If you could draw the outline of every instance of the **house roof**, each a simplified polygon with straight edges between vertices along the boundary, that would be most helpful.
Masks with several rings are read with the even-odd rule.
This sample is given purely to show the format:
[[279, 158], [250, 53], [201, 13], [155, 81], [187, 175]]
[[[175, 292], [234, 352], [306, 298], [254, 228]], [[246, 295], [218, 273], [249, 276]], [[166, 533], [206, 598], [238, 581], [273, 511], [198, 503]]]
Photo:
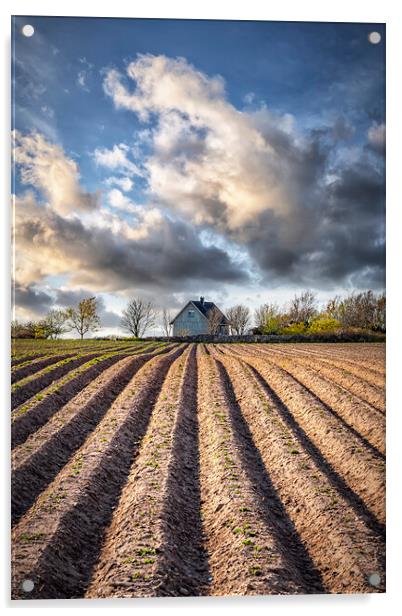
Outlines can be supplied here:
[[215, 303], [211, 302], [196, 300], [190, 300], [179, 312], [170, 323], [173, 324], [174, 322], [187, 307], [190, 304], [194, 305], [204, 317], [208, 319], [208, 315], [211, 310], [215, 308], [220, 312], [222, 316], [221, 321], [221, 325], [228, 325], [229, 321], [219, 308], [217, 307]]

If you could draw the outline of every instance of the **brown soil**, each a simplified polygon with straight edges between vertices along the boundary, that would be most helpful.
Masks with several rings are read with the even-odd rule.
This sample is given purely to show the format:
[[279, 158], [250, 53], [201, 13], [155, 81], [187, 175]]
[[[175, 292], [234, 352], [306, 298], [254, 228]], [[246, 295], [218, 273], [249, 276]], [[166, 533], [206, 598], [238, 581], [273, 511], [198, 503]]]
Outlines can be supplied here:
[[355, 364], [351, 371], [344, 362], [335, 362], [329, 359], [322, 360], [321, 358], [314, 355], [302, 354], [284, 349], [274, 349], [269, 352], [271, 358], [279, 355], [288, 357], [295, 362], [297, 361], [307, 365], [335, 383], [339, 384], [345, 388], [348, 392], [352, 393], [369, 404], [374, 408], [384, 413], [385, 407], [385, 383], [383, 377], [369, 378], [367, 381], [367, 371], [361, 370], [359, 366]]
[[378, 459], [376, 455], [362, 446], [361, 440], [354, 434], [344, 424], [329, 408], [321, 403], [315, 396], [283, 369], [277, 366], [268, 359], [245, 355], [247, 362], [257, 370], [272, 390], [289, 409], [295, 420], [304, 430], [316, 447], [324, 452], [328, 461], [349, 487], [366, 506], [368, 514], [372, 517], [373, 523], [383, 524], [385, 520], [385, 488], [384, 461]]
[[45, 425], [33, 434], [22, 444], [14, 449], [12, 456], [12, 521], [14, 524], [32, 504], [37, 496], [68, 461], [71, 456], [81, 445], [90, 432], [93, 431], [112, 403], [138, 370], [151, 356], [145, 354], [140, 357], [129, 356], [101, 373], [96, 379], [56, 413], [52, 417]]
[[321, 578], [299, 538], [265, 471], [260, 455], [253, 442], [247, 427], [227, 387], [227, 382], [214, 359], [199, 351], [199, 384], [202, 512], [211, 574], [210, 595], [221, 595], [304, 593], [308, 587], [315, 592], [323, 592]]
[[[84, 352], [78, 352], [76, 351], [63, 354], [53, 354], [47, 357], [36, 358], [32, 361], [20, 368], [13, 369], [11, 373], [11, 383], [14, 383], [38, 372], [49, 365], [54, 364], [62, 360], [80, 355], [82, 356], [87, 354]], [[111, 346], [107, 346], [97, 349], [96, 350], [96, 356], [101, 356], [109, 352], [116, 352], [124, 350], [130, 351], [130, 354], [135, 353], [142, 349], [145, 345], [139, 345], [133, 346], [133, 344], [129, 345], [127, 343]], [[88, 354], [93, 355], [90, 351]]]
[[195, 345], [177, 359], [170, 368], [157, 402], [153, 410], [151, 421], [136, 461], [131, 471], [121, 497], [121, 503], [115, 512], [87, 597], [108, 597], [183, 595], [200, 594], [207, 581], [207, 570], [202, 544], [199, 510], [199, 490], [197, 472], [197, 431], [189, 435], [185, 429], [190, 424], [194, 429], [195, 398]]
[[[105, 347], [61, 365], [32, 372], [21, 384], [23, 402], [12, 413], [13, 459], [12, 598], [126, 597], [325, 593], [365, 593], [385, 591], [385, 425], [383, 388], [384, 344], [296, 344], [200, 345], [113, 347], [114, 353], [87, 367], [88, 358], [105, 355]], [[31, 594], [23, 591], [22, 582], [29, 578], [35, 585]], [[369, 584], [371, 573], [380, 574], [380, 586]]]
[[27, 598], [22, 589], [22, 580], [27, 579], [33, 580], [35, 587], [29, 598], [70, 598], [83, 596], [102, 545], [105, 529], [110, 523], [113, 511], [116, 507], [132, 463], [147, 427], [153, 406], [170, 365], [184, 351], [182, 346], [166, 354], [152, 359], [142, 367], [113, 403], [95, 430], [15, 527], [12, 536], [12, 555], [13, 559], [12, 584], [14, 598]]
[[[11, 434], [12, 448], [23, 443], [30, 435], [40, 428], [61, 408], [105, 370], [129, 354], [120, 352], [103, 359], [87, 368], [84, 363], [81, 367], [86, 369], [69, 379], [70, 373], [51, 383], [48, 387], [41, 390], [40, 401], [34, 396], [15, 409], [12, 414]], [[146, 351], [149, 357], [168, 351], [172, 347], [158, 347], [154, 350], [147, 346]], [[141, 350], [137, 349], [128, 355], [134, 356], [140, 354], [144, 357]]]
[[321, 572], [327, 592], [370, 592], [368, 577], [373, 570], [382, 570], [384, 566], [384, 546], [381, 532], [374, 532], [367, 527], [365, 517], [356, 512], [342, 489], [342, 485], [328, 470], [324, 460], [289, 414], [288, 410], [272, 391], [264, 387], [254, 371], [245, 362], [221, 356], [218, 361], [223, 365], [239, 408], [249, 426], [251, 435], [262, 456], [267, 471], [295, 527], [314, 562]]
[[304, 387], [351, 431], [361, 441], [362, 445], [381, 458], [385, 458], [385, 417], [376, 409], [352, 395], [349, 390], [345, 387], [322, 375], [322, 371], [310, 367], [310, 362], [304, 358], [295, 358], [289, 354], [271, 353], [268, 359], [282, 368]]

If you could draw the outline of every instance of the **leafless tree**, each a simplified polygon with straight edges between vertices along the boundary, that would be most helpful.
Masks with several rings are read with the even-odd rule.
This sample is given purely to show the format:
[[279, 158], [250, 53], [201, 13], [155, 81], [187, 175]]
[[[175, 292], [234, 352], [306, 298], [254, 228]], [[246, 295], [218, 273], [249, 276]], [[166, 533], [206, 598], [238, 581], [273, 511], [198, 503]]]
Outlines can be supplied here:
[[312, 291], [308, 290], [298, 295], [296, 295], [290, 303], [289, 312], [289, 317], [292, 322], [303, 322], [308, 324], [317, 313], [316, 304], [316, 296]]
[[145, 301], [140, 298], [135, 298], [131, 300], [122, 314], [121, 325], [124, 329], [130, 332], [134, 337], [142, 337], [148, 329], [155, 325], [156, 315], [154, 304], [149, 301]]
[[66, 310], [67, 324], [70, 330], [76, 330], [82, 340], [87, 331], [97, 331], [100, 327], [100, 319], [97, 313], [97, 301], [95, 297], [84, 299], [79, 303], [77, 308], [70, 307]]
[[343, 299], [337, 296], [328, 301], [326, 311], [328, 315], [340, 321], [343, 326], [348, 327], [358, 327], [382, 331], [386, 330], [386, 316], [385, 312], [386, 306], [386, 298], [384, 294], [377, 295], [371, 290], [359, 293], [353, 293], [347, 296]]
[[219, 331], [222, 319], [222, 315], [220, 311], [215, 307], [208, 311], [208, 333], [209, 333], [213, 335], [217, 334]]
[[69, 327], [65, 325], [69, 317], [68, 316], [66, 310], [56, 309], [51, 309], [48, 313], [44, 321], [49, 337], [57, 339], [59, 336], [68, 331]]
[[385, 292], [377, 297], [377, 303], [376, 307], [374, 325], [375, 323], [375, 329], [384, 332], [386, 331], [386, 297]]
[[226, 315], [230, 324], [230, 329], [232, 334], [241, 335], [245, 333], [250, 321], [250, 312], [249, 308], [243, 305], [239, 304], [228, 309]]
[[17, 320], [16, 320], [11, 323], [11, 338], [35, 338], [35, 334], [36, 322], [32, 321], [25, 322], [23, 323]]
[[257, 308], [255, 311], [254, 316], [257, 327], [262, 328], [266, 327], [273, 320], [279, 318], [280, 314], [280, 309], [276, 303], [265, 303]]
[[170, 337], [171, 333], [171, 325], [172, 317], [171, 313], [168, 309], [164, 308], [162, 312], [162, 326], [164, 333], [166, 337]]

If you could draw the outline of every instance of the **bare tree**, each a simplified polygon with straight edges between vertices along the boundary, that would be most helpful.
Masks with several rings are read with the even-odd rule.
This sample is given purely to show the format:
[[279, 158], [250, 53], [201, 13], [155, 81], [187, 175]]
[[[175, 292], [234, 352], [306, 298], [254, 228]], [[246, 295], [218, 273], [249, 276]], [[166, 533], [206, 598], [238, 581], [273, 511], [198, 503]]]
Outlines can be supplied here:
[[11, 323], [11, 338], [21, 338], [28, 339], [35, 338], [36, 322], [30, 321], [22, 323], [16, 320]]
[[267, 327], [270, 322], [275, 319], [278, 319], [280, 315], [280, 309], [276, 303], [265, 303], [256, 309], [254, 316], [257, 327], [262, 328]]
[[45, 319], [45, 326], [48, 332], [49, 337], [57, 339], [59, 336], [68, 331], [68, 327], [66, 325], [66, 321], [68, 320], [68, 316], [65, 310], [57, 309], [51, 309], [48, 313]]
[[70, 307], [66, 310], [67, 322], [70, 330], [76, 330], [82, 339], [87, 332], [92, 331], [97, 331], [100, 327], [100, 319], [97, 313], [97, 302], [95, 297], [84, 299], [79, 303], [77, 308]]
[[222, 313], [215, 307], [208, 311], [208, 333], [215, 335], [219, 332], [220, 327], [222, 319]]
[[241, 335], [245, 333], [250, 321], [250, 312], [249, 308], [243, 305], [239, 304], [232, 307], [227, 311], [226, 315], [230, 324], [230, 329], [232, 334]]
[[377, 297], [375, 316], [374, 322], [375, 328], [380, 331], [385, 332], [386, 330], [386, 297], [385, 292]]
[[291, 321], [298, 322], [303, 322], [308, 324], [311, 320], [317, 313], [316, 304], [316, 296], [312, 291], [308, 290], [302, 293], [298, 296], [296, 295], [290, 303], [289, 312], [289, 316]]
[[171, 325], [172, 317], [171, 313], [168, 309], [164, 308], [162, 312], [162, 326], [164, 333], [166, 337], [170, 337], [171, 333]]
[[382, 331], [385, 331], [386, 326], [385, 317], [386, 299], [385, 294], [376, 296], [371, 289], [357, 294], [352, 293], [343, 299], [337, 296], [328, 301], [326, 311], [328, 315], [340, 321], [343, 326], [348, 327], [358, 327]]
[[142, 337], [149, 328], [155, 326], [156, 314], [154, 304], [150, 301], [146, 301], [139, 298], [135, 298], [131, 300], [122, 314], [121, 325], [124, 329], [130, 332], [134, 337]]

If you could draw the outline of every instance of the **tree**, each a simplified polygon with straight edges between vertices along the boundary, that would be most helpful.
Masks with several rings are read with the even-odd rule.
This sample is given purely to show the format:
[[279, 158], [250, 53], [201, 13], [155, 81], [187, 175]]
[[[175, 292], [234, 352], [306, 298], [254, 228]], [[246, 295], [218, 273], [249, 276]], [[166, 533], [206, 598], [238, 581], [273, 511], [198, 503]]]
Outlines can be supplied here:
[[239, 304], [232, 307], [227, 311], [227, 317], [230, 324], [231, 333], [234, 334], [241, 335], [245, 333], [250, 321], [250, 312], [249, 308], [243, 305]]
[[338, 296], [334, 297], [327, 303], [326, 312], [332, 318], [339, 320], [344, 327], [357, 327], [385, 332], [386, 324], [385, 316], [386, 300], [385, 294], [377, 295], [371, 290], [359, 293], [352, 293], [343, 299]]
[[51, 336], [50, 335], [46, 320], [41, 320], [34, 322], [34, 337], [37, 339], [45, 339]]
[[51, 309], [48, 313], [45, 319], [45, 325], [48, 331], [49, 338], [57, 338], [64, 333], [68, 331], [68, 327], [66, 325], [66, 321], [68, 320], [68, 316], [65, 310], [57, 309]]
[[79, 303], [77, 308], [70, 307], [66, 310], [66, 314], [69, 330], [76, 330], [82, 340], [87, 331], [97, 331], [100, 327], [100, 319], [97, 313], [97, 302], [95, 297], [84, 299]]
[[374, 329], [382, 332], [386, 332], [386, 297], [385, 292], [377, 297], [374, 324]]
[[222, 319], [222, 313], [215, 307], [208, 311], [208, 333], [214, 335], [218, 333], [219, 332]]
[[271, 322], [278, 319], [279, 321], [280, 313], [280, 309], [276, 303], [265, 303], [257, 308], [254, 315], [256, 324], [258, 328], [263, 329], [267, 328], [270, 323]]
[[298, 323], [304, 322], [307, 326], [317, 313], [316, 304], [316, 296], [312, 291], [308, 290], [300, 294], [298, 297], [296, 294], [290, 304], [289, 313], [289, 317], [291, 321]]
[[171, 331], [171, 325], [172, 317], [171, 312], [167, 309], [165, 307], [162, 311], [161, 319], [162, 323], [162, 328], [164, 333], [166, 337], [170, 337]]
[[124, 329], [128, 331], [134, 336], [138, 338], [143, 336], [147, 329], [155, 325], [156, 313], [153, 303], [149, 301], [147, 302], [139, 298], [135, 298], [131, 300], [122, 314], [121, 325]]
[[35, 322], [31, 321], [23, 323], [17, 320], [16, 320], [11, 323], [11, 338], [21, 338], [30, 339], [35, 338], [35, 329], [36, 325]]

